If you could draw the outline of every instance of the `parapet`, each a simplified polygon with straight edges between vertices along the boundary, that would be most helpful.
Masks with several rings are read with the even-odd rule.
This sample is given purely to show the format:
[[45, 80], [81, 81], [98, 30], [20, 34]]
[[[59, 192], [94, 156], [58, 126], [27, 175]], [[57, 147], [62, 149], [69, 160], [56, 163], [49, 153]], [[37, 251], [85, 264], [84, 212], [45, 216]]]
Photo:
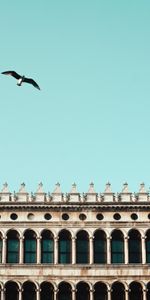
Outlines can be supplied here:
[[37, 190], [33, 193], [34, 192], [28, 193], [25, 185], [23, 182], [21, 185], [18, 192], [11, 193], [7, 183], [3, 184], [3, 187], [0, 193], [0, 204], [3, 203], [44, 203], [72, 203], [76, 204], [83, 203], [94, 203], [121, 203], [119, 202], [126, 203], [141, 202], [143, 203], [150, 202], [150, 196], [149, 191], [146, 191], [144, 182], [140, 184], [139, 191], [136, 193], [129, 192], [128, 183], [124, 183], [121, 192], [115, 193], [112, 191], [111, 184], [108, 182], [105, 187], [104, 192], [96, 192], [94, 186], [94, 182], [90, 183], [88, 191], [85, 193], [78, 193], [77, 187], [75, 183], [73, 183], [71, 189], [69, 193], [62, 193], [61, 188], [59, 183], [56, 184], [53, 192], [47, 192], [49, 193], [44, 192], [43, 185], [42, 183], [39, 184]]

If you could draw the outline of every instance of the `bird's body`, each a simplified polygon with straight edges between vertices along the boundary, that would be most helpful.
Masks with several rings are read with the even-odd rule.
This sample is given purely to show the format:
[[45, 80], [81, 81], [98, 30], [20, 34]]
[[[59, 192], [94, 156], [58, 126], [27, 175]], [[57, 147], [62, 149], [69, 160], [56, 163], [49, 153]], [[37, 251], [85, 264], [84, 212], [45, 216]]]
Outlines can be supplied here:
[[29, 83], [31, 84], [36, 88], [40, 90], [40, 88], [36, 82], [31, 78], [28, 78], [23, 75], [23, 76], [20, 75], [14, 71], [4, 71], [6, 72], [2, 72], [1, 74], [8, 75], [12, 76], [17, 79], [17, 85], [20, 86], [21, 86], [23, 82]]

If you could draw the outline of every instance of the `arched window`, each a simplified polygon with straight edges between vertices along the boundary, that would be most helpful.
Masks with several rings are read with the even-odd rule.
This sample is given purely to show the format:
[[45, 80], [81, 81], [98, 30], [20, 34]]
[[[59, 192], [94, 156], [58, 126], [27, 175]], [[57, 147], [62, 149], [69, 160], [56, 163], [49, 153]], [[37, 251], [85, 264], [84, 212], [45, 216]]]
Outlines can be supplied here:
[[111, 243], [111, 263], [124, 263], [124, 240], [122, 232], [119, 230], [114, 230], [112, 233], [111, 238], [112, 236]]
[[0, 232], [0, 263], [2, 263], [2, 251], [3, 243], [2, 234]]
[[111, 296], [111, 300], [125, 300], [125, 288], [123, 284], [119, 282], [114, 282], [116, 283], [113, 283], [112, 287], [111, 291], [112, 289]]
[[44, 263], [53, 263], [54, 261], [54, 241], [53, 234], [48, 230], [44, 230], [41, 235], [42, 239], [41, 240], [41, 262]]
[[37, 256], [36, 251], [37, 245], [36, 240], [36, 236], [35, 232], [31, 230], [27, 230], [24, 235], [24, 262], [27, 263], [36, 263], [36, 258]]
[[8, 281], [5, 285], [5, 300], [19, 300], [19, 288], [16, 282], [10, 281]]
[[147, 291], [146, 296], [146, 300], [150, 300], [150, 281], [147, 285], [147, 290], [146, 288]]
[[86, 263], [85, 264], [89, 262], [89, 237], [87, 232], [83, 230], [81, 231], [79, 231], [77, 235], [76, 246], [76, 263], [78, 264], [82, 264]]
[[59, 234], [58, 247], [59, 251], [58, 249], [59, 256], [58, 254], [58, 262], [64, 264], [71, 263], [71, 236], [70, 232], [69, 232], [66, 230], [62, 230]]
[[36, 287], [34, 283], [29, 281], [25, 282], [24, 282], [23, 286], [22, 299], [23, 300], [36, 300]]
[[132, 282], [129, 287], [129, 300], [143, 300], [143, 296], [142, 287], [140, 283], [136, 282]]
[[58, 293], [58, 300], [72, 300], [72, 290], [70, 284], [65, 282], [63, 282], [59, 284]]
[[94, 242], [93, 240], [94, 246], [94, 263], [97, 263], [102, 264], [107, 262], [107, 251], [106, 236], [105, 232], [101, 230], [97, 230], [94, 235]]
[[129, 239], [128, 243], [129, 247], [129, 263], [141, 263], [142, 256], [141, 253], [141, 236], [139, 232], [139, 231], [132, 229], [129, 233]]
[[89, 285], [87, 283], [83, 282], [79, 282], [77, 285], [76, 290], [77, 290], [76, 295], [76, 300], [84, 300], [82, 299], [86, 300], [90, 300], [90, 292]]
[[19, 236], [18, 232], [14, 230], [10, 230], [7, 234], [7, 249], [6, 262], [9, 263], [19, 263]]
[[43, 282], [40, 286], [40, 300], [54, 300], [54, 288], [52, 284], [48, 282]]
[[146, 236], [146, 263], [150, 263], [150, 230], [148, 230]]
[[106, 300], [108, 299], [107, 294], [107, 287], [104, 283], [98, 282], [94, 285], [94, 300]]

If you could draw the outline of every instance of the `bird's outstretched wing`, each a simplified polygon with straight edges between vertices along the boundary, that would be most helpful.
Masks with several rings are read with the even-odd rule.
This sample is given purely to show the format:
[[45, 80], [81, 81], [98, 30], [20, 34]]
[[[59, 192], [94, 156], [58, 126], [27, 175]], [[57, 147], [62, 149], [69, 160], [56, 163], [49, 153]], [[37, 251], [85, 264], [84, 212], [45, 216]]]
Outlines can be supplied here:
[[23, 81], [27, 83], [30, 83], [31, 84], [36, 88], [40, 90], [40, 88], [36, 82], [31, 78], [27, 78], [25, 77]]
[[2, 72], [1, 74], [13, 76], [14, 77], [18, 80], [21, 76], [17, 73], [14, 71], [4, 71], [6, 72]]

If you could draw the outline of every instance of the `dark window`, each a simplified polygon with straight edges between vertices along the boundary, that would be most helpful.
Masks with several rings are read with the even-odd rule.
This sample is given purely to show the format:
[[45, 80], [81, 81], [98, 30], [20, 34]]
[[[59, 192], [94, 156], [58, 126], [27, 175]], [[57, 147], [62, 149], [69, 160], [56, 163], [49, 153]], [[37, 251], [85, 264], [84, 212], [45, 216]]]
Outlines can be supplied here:
[[62, 219], [64, 220], [68, 220], [69, 219], [69, 215], [67, 213], [63, 213], [65, 214], [62, 214]]
[[5, 288], [5, 300], [19, 300], [19, 288], [17, 284], [14, 282], [10, 281], [6, 283]]
[[34, 283], [29, 281], [27, 283], [26, 281], [23, 285], [22, 300], [36, 300], [36, 287]]
[[25, 234], [24, 247], [24, 262], [27, 263], [36, 263], [36, 246], [37, 248], [36, 240], [36, 236], [34, 232], [30, 230], [27, 230]]
[[54, 244], [53, 235], [47, 230], [46, 230], [42, 233], [41, 246], [41, 262], [44, 263], [53, 263], [54, 261]]
[[128, 243], [129, 247], [129, 263], [141, 263], [141, 238], [140, 233], [136, 230], [131, 230], [129, 234], [129, 239]]
[[88, 263], [89, 259], [89, 240], [88, 235], [86, 231], [80, 231], [80, 233], [79, 231], [77, 235], [76, 246], [76, 261], [78, 264], [82, 263], [80, 264]]
[[132, 221], [133, 220], [137, 220], [138, 219], [138, 215], [136, 213], [132, 213], [131, 216]]
[[43, 282], [40, 287], [40, 300], [53, 300], [54, 298], [54, 288], [52, 284], [48, 282]]
[[[107, 286], [103, 283], [99, 282], [101, 283], [97, 282], [94, 287], [94, 300], [107, 300]], [[115, 299], [117, 300], [117, 298]]]
[[71, 263], [71, 237], [70, 233], [66, 230], [62, 230], [64, 231], [60, 232], [59, 237], [58, 244], [59, 242], [59, 260], [58, 258], [59, 263], [65, 264], [70, 263]]
[[114, 219], [116, 220], [120, 220], [121, 218], [120, 214], [119, 213], [115, 213], [113, 216]]
[[90, 296], [89, 287], [87, 283], [83, 282], [79, 282], [77, 285], [76, 300], [90, 300]]
[[107, 255], [106, 240], [106, 236], [104, 232], [100, 230], [98, 230], [94, 235], [94, 263], [106, 263], [107, 259]]
[[124, 244], [123, 235], [121, 231], [117, 230], [116, 230], [112, 233], [111, 246], [111, 262], [114, 263], [124, 263]]
[[99, 213], [96, 215], [97, 220], [103, 220], [104, 217], [103, 214]]
[[141, 284], [140, 284], [137, 282], [132, 282], [129, 287], [129, 300], [143, 300], [143, 295], [142, 288]]
[[150, 263], [150, 231], [149, 229], [146, 235], [146, 262], [149, 263]]
[[44, 215], [44, 217], [46, 220], [50, 220], [52, 218], [51, 214], [47, 213]]
[[0, 263], [2, 263], [2, 247], [3, 243], [2, 240], [2, 236], [0, 234]]
[[12, 220], [16, 220], [18, 217], [18, 215], [14, 213], [13, 212], [10, 216], [10, 217]]
[[119, 282], [115, 282], [112, 286], [112, 287], [111, 291], [112, 289], [111, 296], [111, 300], [125, 300], [125, 288], [123, 284]]
[[83, 221], [87, 219], [85, 218], [87, 218], [85, 214], [83, 214], [83, 213], [79, 215], [79, 219]]
[[58, 300], [72, 300], [72, 295], [71, 288], [70, 284], [63, 282], [59, 284], [58, 295]]
[[19, 263], [19, 241], [18, 232], [17, 232], [13, 230], [12, 230], [8, 232], [7, 237], [7, 251], [6, 262], [9, 263]]

